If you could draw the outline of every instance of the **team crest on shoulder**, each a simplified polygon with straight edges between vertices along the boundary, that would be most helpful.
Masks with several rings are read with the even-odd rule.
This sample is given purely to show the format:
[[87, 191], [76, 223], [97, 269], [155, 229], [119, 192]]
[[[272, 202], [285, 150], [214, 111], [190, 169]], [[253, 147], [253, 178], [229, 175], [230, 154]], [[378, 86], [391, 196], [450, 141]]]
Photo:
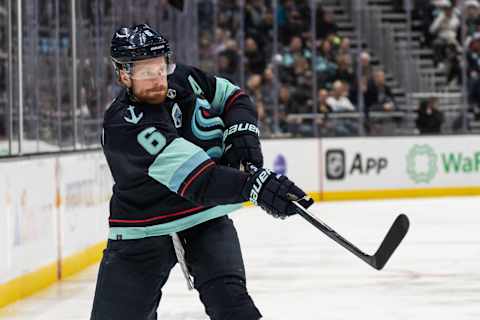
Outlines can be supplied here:
[[143, 117], [143, 113], [142, 112], [138, 115], [135, 114], [135, 108], [134, 106], [130, 106], [126, 109], [129, 111], [129, 115], [130, 117], [125, 116], [124, 119], [126, 121], [133, 124], [137, 124], [142, 118]]
[[180, 128], [182, 125], [182, 113], [180, 108], [178, 104], [176, 102], [173, 106], [172, 111], [172, 118], [174, 122], [174, 124], [176, 128]]

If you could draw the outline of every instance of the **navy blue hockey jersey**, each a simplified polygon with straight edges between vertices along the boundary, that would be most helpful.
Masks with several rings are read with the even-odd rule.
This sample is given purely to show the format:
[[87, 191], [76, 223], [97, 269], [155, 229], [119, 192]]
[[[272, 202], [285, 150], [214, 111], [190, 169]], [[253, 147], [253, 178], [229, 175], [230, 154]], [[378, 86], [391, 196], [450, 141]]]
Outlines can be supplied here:
[[[151, 105], [133, 101], [126, 90], [122, 91], [105, 113], [102, 140], [103, 149], [115, 182], [110, 207], [110, 239], [134, 239], [168, 234], [186, 229], [205, 221], [229, 213], [239, 207], [248, 197], [241, 194], [248, 175], [243, 172], [217, 164], [223, 153], [223, 141], [224, 129], [239, 121], [256, 124], [256, 112], [250, 100], [240, 89], [224, 79], [211, 76], [189, 66], [177, 65], [175, 72], [168, 77], [168, 99], [160, 105]], [[249, 129], [257, 130], [254, 125]]]

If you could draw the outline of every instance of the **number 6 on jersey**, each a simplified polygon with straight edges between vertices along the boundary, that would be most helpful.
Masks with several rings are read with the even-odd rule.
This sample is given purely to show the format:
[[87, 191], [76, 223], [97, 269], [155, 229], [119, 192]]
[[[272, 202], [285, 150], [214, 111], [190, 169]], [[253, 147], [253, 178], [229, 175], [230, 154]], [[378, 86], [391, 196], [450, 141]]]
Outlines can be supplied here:
[[157, 154], [166, 144], [166, 139], [163, 134], [157, 131], [155, 127], [149, 127], [140, 132], [137, 137], [137, 140], [142, 147], [150, 154], [153, 156]]

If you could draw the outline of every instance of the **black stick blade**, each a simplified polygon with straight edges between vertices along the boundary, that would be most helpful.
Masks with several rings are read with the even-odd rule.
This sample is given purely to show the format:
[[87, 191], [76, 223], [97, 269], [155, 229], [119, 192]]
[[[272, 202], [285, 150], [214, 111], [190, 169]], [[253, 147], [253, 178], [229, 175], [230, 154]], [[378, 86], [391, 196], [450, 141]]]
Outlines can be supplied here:
[[377, 270], [381, 270], [385, 265], [390, 258], [393, 253], [399, 245], [407, 233], [410, 225], [408, 217], [404, 214], [400, 214], [396, 219], [385, 237], [379, 248], [373, 257], [374, 258], [373, 265]]

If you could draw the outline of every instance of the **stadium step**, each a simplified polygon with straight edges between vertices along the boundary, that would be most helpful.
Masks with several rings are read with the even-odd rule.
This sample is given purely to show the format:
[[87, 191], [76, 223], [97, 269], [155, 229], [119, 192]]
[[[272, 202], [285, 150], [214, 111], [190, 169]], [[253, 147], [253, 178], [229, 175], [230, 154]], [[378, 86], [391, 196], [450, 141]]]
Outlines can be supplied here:
[[322, 7], [324, 11], [332, 12], [335, 16], [335, 17], [344, 15], [345, 11], [345, 9], [340, 5], [324, 5], [322, 2]]
[[370, 6], [374, 7], [372, 6], [383, 8], [392, 8], [392, 4], [390, 0], [368, 0], [367, 5]]
[[382, 22], [391, 23], [405, 23], [407, 22], [407, 18], [405, 14], [396, 14], [390, 13], [392, 14], [382, 14], [381, 18]]
[[480, 121], [471, 121], [470, 123], [470, 127], [472, 131], [472, 132], [479, 133], [480, 133]]
[[353, 23], [351, 21], [345, 22], [339, 22], [337, 21], [336, 23], [337, 25], [340, 30], [342, 29], [346, 29], [353, 30], [354, 28]]

